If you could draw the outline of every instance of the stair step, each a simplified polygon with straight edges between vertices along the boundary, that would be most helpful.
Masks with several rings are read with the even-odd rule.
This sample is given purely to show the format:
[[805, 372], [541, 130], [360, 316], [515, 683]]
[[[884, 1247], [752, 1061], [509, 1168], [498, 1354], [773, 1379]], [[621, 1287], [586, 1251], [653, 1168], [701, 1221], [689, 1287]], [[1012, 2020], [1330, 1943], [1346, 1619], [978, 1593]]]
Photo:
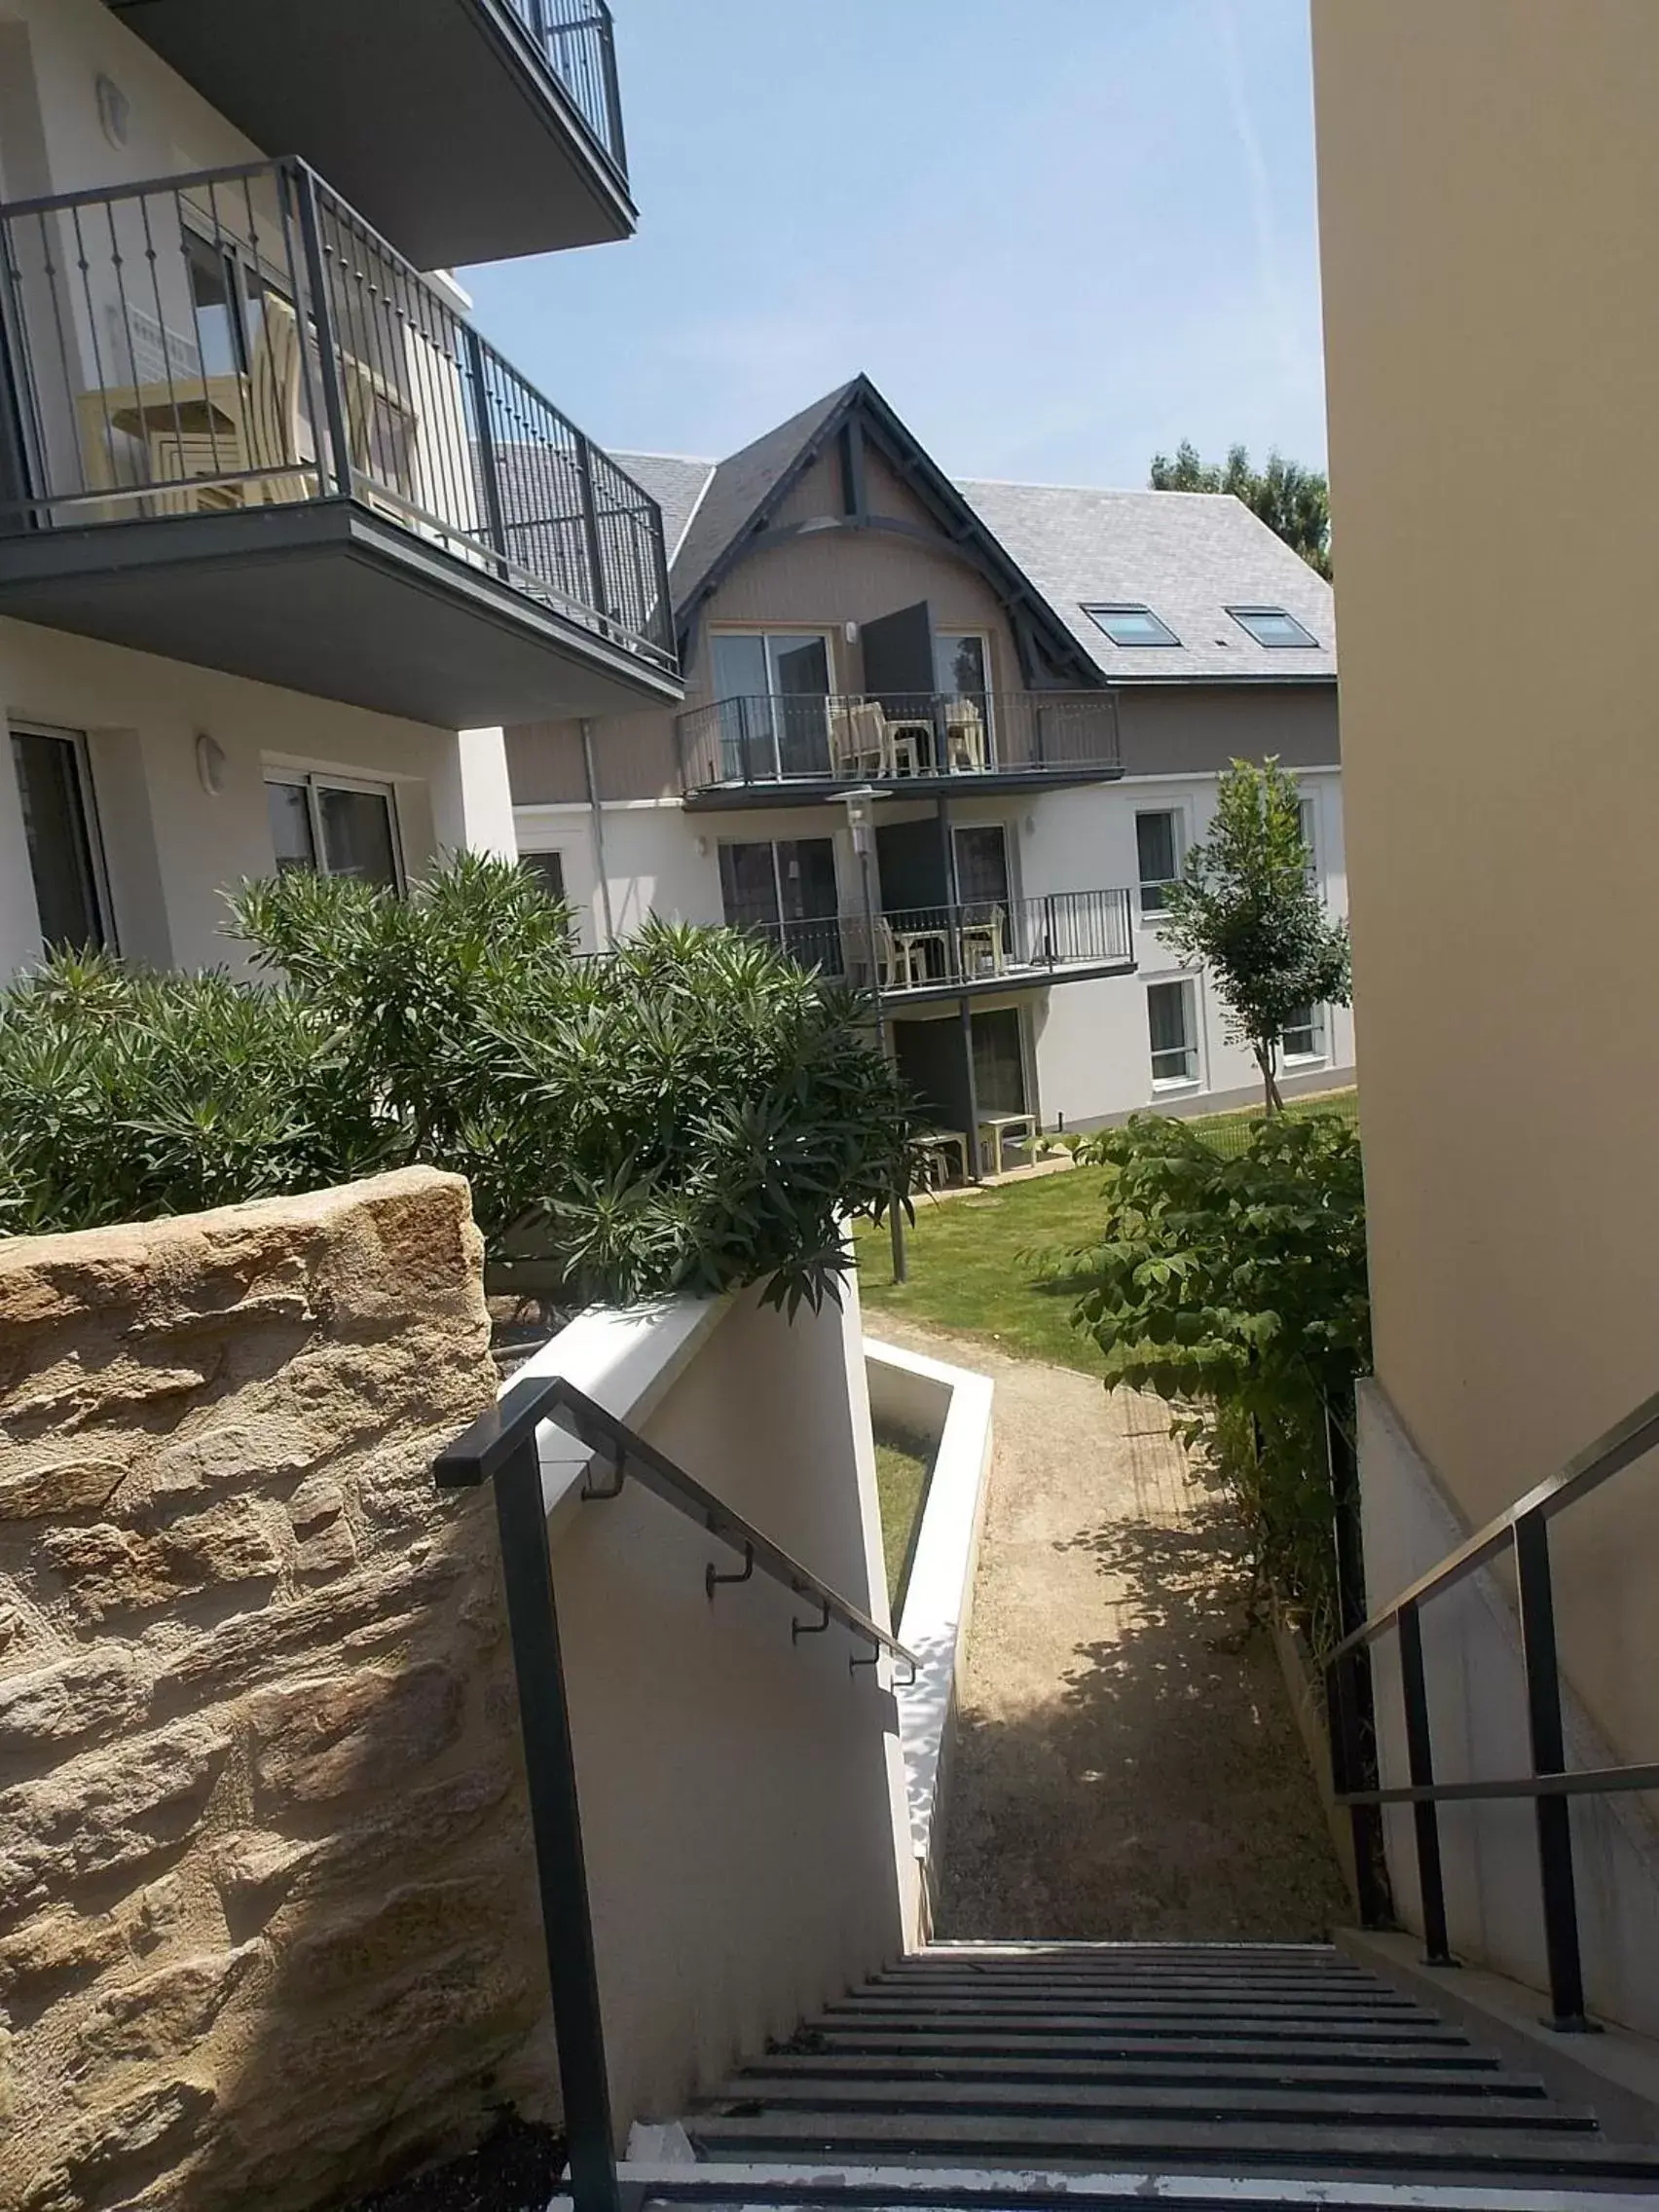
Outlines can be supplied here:
[[[878, 2212], [939, 2212], [971, 2207], [976, 2212], [1056, 2212], [1095, 2203], [1122, 2212], [1142, 2212], [1150, 2201], [1161, 2212], [1654, 2212], [1651, 2194], [1622, 2191], [1615, 2180], [1575, 2176], [1570, 2194], [1555, 2187], [1460, 2182], [1447, 2185], [1419, 2178], [1400, 2185], [1372, 2177], [1346, 2185], [1339, 2179], [1283, 2176], [1241, 2182], [1226, 2174], [1138, 2169], [1035, 2168], [996, 2170], [921, 2163], [857, 2165], [816, 2159], [805, 2162], [769, 2159], [663, 2165], [630, 2161], [619, 2168], [619, 2182], [649, 2203], [775, 2206], [805, 2212], [828, 2206]], [[550, 2212], [571, 2212], [570, 2197], [555, 2197]]]
[[1462, 2102], [1449, 2115], [1444, 2098], [1424, 2100], [1419, 2092], [1377, 2089], [1324, 2091], [1314, 2087], [1223, 2086], [1205, 2083], [1168, 2086], [1079, 2081], [1010, 2082], [987, 2078], [939, 2080], [915, 2075], [870, 2079], [841, 2076], [811, 2075], [729, 2080], [713, 2091], [706, 2107], [722, 2118], [769, 2118], [783, 2108], [819, 2108], [832, 2127], [848, 2110], [898, 2113], [950, 2111], [975, 2115], [1116, 2115], [1125, 2118], [1222, 2119], [1234, 2114], [1299, 2120], [1312, 2126], [1348, 2120], [1480, 2130], [1515, 2126], [1534, 2131], [1591, 2132], [1597, 2123], [1589, 2111], [1553, 2104], [1535, 2094], [1492, 2090]]
[[1419, 2173], [1525, 2177], [1598, 2175], [1659, 2181], [1659, 2157], [1607, 2144], [1594, 2131], [1513, 2129], [1499, 2138], [1456, 2125], [1419, 2127], [1333, 2125], [1310, 2131], [1305, 2120], [1158, 2120], [1139, 2118], [907, 2113], [770, 2113], [757, 2117], [694, 2116], [686, 2127], [697, 2148], [718, 2153], [819, 2154], [852, 2164], [860, 2155], [901, 2161], [943, 2151], [974, 2160], [1004, 2159], [1029, 2164], [1034, 2151], [1046, 2165], [1130, 2159], [1177, 2171], [1215, 2166], [1241, 2173], [1252, 2169], [1381, 2170], [1402, 2178]]
[[1292, 2061], [1238, 2053], [1180, 2060], [1161, 2055], [1128, 2059], [1068, 2054], [1036, 2056], [1004, 2051], [993, 2045], [988, 2050], [921, 2052], [906, 2049], [887, 2053], [778, 2051], [745, 2069], [741, 2081], [757, 2086], [800, 2075], [828, 2079], [949, 2079], [966, 2081], [1139, 2083], [1179, 2087], [1189, 2083], [1218, 2087], [1294, 2087], [1303, 2083], [1326, 2089], [1411, 2091], [1436, 2097], [1472, 2098], [1493, 2094], [1542, 2098], [1548, 2093], [1540, 2077], [1508, 2073], [1496, 2058], [1484, 2058], [1457, 2068], [1334, 2061], [1326, 2051]]
[[1125, 2024], [1138, 2020], [1194, 2023], [1204, 2021], [1241, 2021], [1268, 2027], [1297, 2025], [1314, 2029], [1347, 2023], [1379, 2025], [1427, 2025], [1437, 2016], [1405, 2001], [1395, 2004], [1350, 2002], [1316, 2006], [1285, 2005], [1245, 1993], [1234, 1997], [1171, 1999], [1119, 1997], [1096, 1999], [1066, 1993], [1047, 1999], [1038, 1994], [999, 1996], [989, 1992], [928, 1992], [911, 1996], [890, 1991], [852, 1995], [825, 2007], [826, 2017], [871, 2018], [927, 2015], [994, 2019], [1029, 2016], [1050, 2010], [1070, 2018], [1112, 2020]]
[[1021, 2058], [1156, 2064], [1258, 2062], [1274, 2066], [1336, 2063], [1381, 2071], [1407, 2066], [1476, 2073], [1500, 2066], [1498, 2058], [1475, 2048], [1454, 2030], [1412, 2038], [1339, 2041], [1314, 2036], [1187, 2036], [1136, 2030], [1122, 2034], [1050, 2032], [1048, 2027], [1018, 2034], [955, 2027], [929, 2032], [898, 2022], [889, 2027], [828, 2026], [804, 2030], [785, 2047], [807, 2056], [819, 2051], [871, 2056], [975, 2053]]
[[[1012, 2040], [1024, 2035], [1087, 2037], [1095, 2040], [1127, 2038], [1166, 2042], [1210, 2041], [1253, 2044], [1272, 2047], [1307, 2042], [1318, 2032], [1306, 2021], [1283, 2021], [1245, 2015], [1198, 2020], [1183, 2014], [1167, 2018], [1064, 2012], [1031, 2009], [987, 2017], [971, 2007], [941, 2010], [888, 2008], [871, 2011], [845, 2010], [821, 2014], [809, 2026], [809, 2031], [854, 2039], [894, 2034], [988, 2033]], [[1467, 2039], [1456, 2030], [1431, 2021], [1382, 2020], [1343, 2021], [1328, 2042], [1382, 2048], [1442, 2046], [1466, 2046]]]
[[1380, 1991], [1368, 1977], [1324, 1972], [1306, 1975], [1248, 1976], [1233, 1972], [1205, 1974], [1195, 1969], [1171, 1969], [1143, 1973], [1126, 1971], [1100, 1972], [1084, 1970], [911, 1969], [899, 1968], [873, 1977], [867, 1987], [912, 1991], [931, 1988], [1100, 1992], [1237, 1992], [1246, 1990], [1285, 2001], [1318, 2001], [1384, 1997], [1397, 1999], [1398, 1993]]

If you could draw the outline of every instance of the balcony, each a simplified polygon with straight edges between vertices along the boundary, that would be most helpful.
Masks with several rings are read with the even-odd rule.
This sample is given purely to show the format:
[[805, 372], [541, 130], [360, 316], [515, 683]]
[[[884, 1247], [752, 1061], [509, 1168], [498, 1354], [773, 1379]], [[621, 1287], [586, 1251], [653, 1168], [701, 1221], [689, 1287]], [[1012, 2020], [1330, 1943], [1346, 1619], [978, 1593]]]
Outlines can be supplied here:
[[690, 806], [702, 808], [776, 805], [831, 797], [854, 782], [903, 788], [918, 796], [972, 788], [1006, 792], [1112, 779], [1122, 774], [1115, 693], [1104, 691], [961, 694], [906, 693], [874, 697], [812, 694], [728, 697], [680, 715], [676, 724], [682, 786]]
[[896, 909], [877, 914], [872, 932], [864, 914], [849, 914], [750, 925], [750, 931], [827, 977], [862, 989], [877, 988], [885, 1004], [912, 1004], [970, 995], [987, 995], [1133, 972], [1129, 894], [1124, 889], [1059, 892], [1028, 899]]
[[0, 207], [0, 347], [15, 405], [0, 409], [0, 612], [449, 728], [640, 709], [679, 698], [660, 514], [650, 498], [463, 320], [446, 291], [416, 273], [303, 164], [284, 162]]
[[605, 0], [280, 0], [280, 5], [227, 5], [227, 0], [110, 0], [119, 18], [258, 146], [296, 153], [331, 179], [417, 267], [449, 268], [626, 238], [638, 220], [629, 194], [610, 12]]

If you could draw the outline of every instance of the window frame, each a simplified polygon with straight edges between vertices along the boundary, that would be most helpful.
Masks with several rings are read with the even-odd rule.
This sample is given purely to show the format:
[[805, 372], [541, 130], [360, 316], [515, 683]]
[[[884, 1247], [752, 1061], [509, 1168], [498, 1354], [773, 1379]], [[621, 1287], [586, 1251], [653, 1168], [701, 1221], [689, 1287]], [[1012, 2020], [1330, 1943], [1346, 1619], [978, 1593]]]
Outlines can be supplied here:
[[1320, 855], [1317, 793], [1303, 792], [1298, 795], [1299, 825], [1307, 852], [1306, 876], [1309, 888], [1318, 897], [1323, 897], [1323, 881]]
[[[1309, 1002], [1309, 1023], [1287, 1026], [1278, 1040], [1281, 1059], [1286, 1067], [1308, 1067], [1328, 1062], [1330, 1057], [1330, 1026], [1329, 1008], [1322, 1002]], [[1291, 1034], [1301, 1034], [1305, 1030], [1309, 1039], [1308, 1050], [1292, 1050], [1288, 1042]]]
[[[1146, 896], [1149, 887], [1163, 891], [1180, 878], [1188, 844], [1184, 805], [1175, 804], [1162, 807], [1137, 807], [1134, 811], [1136, 842], [1136, 899], [1138, 919], [1146, 926], [1158, 927], [1168, 910], [1164, 904], [1148, 905]], [[1171, 841], [1176, 873], [1165, 879], [1149, 879], [1140, 874], [1139, 824], [1142, 818], [1168, 817], [1172, 825]]]
[[[0, 721], [8, 740], [22, 736], [60, 743], [68, 749], [75, 772], [75, 791], [92, 917], [97, 934], [96, 944], [85, 948], [119, 955], [120, 947], [87, 732], [5, 717]], [[22, 796], [15, 750], [8, 741], [7, 750], [21, 810]], [[30, 854], [30, 888], [39, 926], [39, 890]], [[42, 948], [52, 948], [42, 930]]]
[[266, 764], [262, 772], [262, 784], [305, 789], [315, 865], [313, 872], [331, 877], [338, 873], [327, 865], [326, 846], [319, 793], [326, 791], [356, 793], [382, 797], [387, 803], [395, 882], [391, 887], [399, 898], [408, 896], [408, 876], [397, 787], [393, 781], [359, 776], [344, 771], [295, 769]]
[[[1079, 602], [1082, 611], [1117, 649], [1125, 650], [1182, 648], [1183, 641], [1155, 609], [1143, 603], [1108, 602]], [[1162, 636], [1125, 641], [1113, 636], [1104, 619], [1115, 615], [1137, 615], [1145, 617], [1162, 632]]]
[[[1156, 1094], [1201, 1089], [1203, 1084], [1197, 978], [1191, 976], [1167, 976], [1147, 980], [1145, 991], [1152, 1088]], [[1174, 989], [1180, 994], [1185, 1013], [1183, 1026], [1188, 1042], [1182, 1048], [1157, 1048], [1152, 1045], [1151, 993], [1163, 989]], [[1178, 1075], [1159, 1075], [1158, 1060], [1168, 1058], [1179, 1049], [1189, 1063], [1191, 1072]]]
[[[1264, 650], [1323, 650], [1321, 643], [1299, 618], [1281, 607], [1244, 603], [1226, 607], [1225, 611], [1254, 644]], [[1301, 633], [1298, 638], [1264, 639], [1251, 625], [1252, 621], [1264, 619], [1282, 621]]]

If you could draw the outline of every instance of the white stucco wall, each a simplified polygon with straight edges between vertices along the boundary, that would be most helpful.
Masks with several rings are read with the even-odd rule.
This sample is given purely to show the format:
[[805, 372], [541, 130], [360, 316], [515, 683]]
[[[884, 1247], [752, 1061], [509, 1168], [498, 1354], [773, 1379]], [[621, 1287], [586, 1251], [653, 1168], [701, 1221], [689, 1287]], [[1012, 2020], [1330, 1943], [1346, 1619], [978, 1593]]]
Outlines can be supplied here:
[[[1530, 1771], [1525, 1674], [1510, 1573], [1499, 1564], [1428, 1600], [1420, 1614], [1435, 1779], [1444, 1782], [1524, 1776]], [[1586, 1994], [1592, 2011], [1649, 2036], [1659, 2034], [1659, 1832], [1644, 1797], [1609, 1795], [1568, 1801]], [[1454, 1954], [1547, 1992], [1534, 1815], [1530, 1801], [1444, 1804], [1439, 1820], [1449, 1936]], [[1368, 1604], [1379, 1608], [1438, 1564], [1471, 1532], [1375, 1379], [1359, 1383], [1359, 1462]], [[1409, 1781], [1396, 1639], [1389, 1633], [1374, 1646], [1373, 1677], [1382, 1783], [1401, 1787]], [[1422, 1933], [1412, 1811], [1395, 1806], [1384, 1813], [1385, 1842], [1395, 1911], [1406, 1927]], [[1616, 1764], [1618, 1755], [1596, 1728], [1567, 1677], [1562, 1686], [1568, 1767], [1594, 1770]], [[1620, 1477], [1623, 1485], [1641, 1484], [1642, 1468]]]
[[[0, 174], [6, 199], [29, 198], [233, 165], [257, 158], [262, 152], [169, 68], [99, 0], [6, 0], [0, 14]], [[127, 99], [127, 143], [115, 145], [100, 122], [97, 81], [106, 75]]]
[[[418, 874], [441, 846], [466, 841], [470, 812], [456, 734], [26, 624], [0, 620], [0, 718], [86, 735], [118, 943], [123, 951], [158, 966], [241, 965], [240, 950], [221, 933], [224, 888], [272, 871], [274, 862], [263, 778], [267, 767], [339, 773], [391, 785], [406, 868]], [[8, 757], [0, 774], [0, 975], [35, 959], [41, 944], [24, 850], [17, 786]], [[197, 737], [211, 735], [225, 755], [223, 791], [210, 795], [197, 773]], [[506, 835], [512, 827], [498, 804], [479, 811], [483, 829]], [[488, 797], [489, 777], [479, 771], [473, 785]]]
[[[861, 1650], [840, 1628], [792, 1641], [791, 1619], [815, 1620], [816, 1609], [763, 1577], [706, 1595], [706, 1565], [733, 1572], [742, 1563], [637, 1484], [609, 1503], [555, 1504], [550, 1524], [561, 1639], [575, 1749], [613, 2105], [618, 2124], [674, 2118], [691, 2096], [906, 1948], [917, 1928], [918, 1893], [889, 1668], [848, 1670]], [[667, 1388], [658, 1387], [640, 1326], [621, 1315], [625, 1358], [607, 1360], [607, 1318], [588, 1315], [537, 1356], [536, 1368], [568, 1374], [821, 1579], [886, 1627], [888, 1615], [856, 1280], [841, 1305], [787, 1321], [753, 1291], [738, 1294], [687, 1334], [672, 1308], [658, 1325], [672, 1354]]]

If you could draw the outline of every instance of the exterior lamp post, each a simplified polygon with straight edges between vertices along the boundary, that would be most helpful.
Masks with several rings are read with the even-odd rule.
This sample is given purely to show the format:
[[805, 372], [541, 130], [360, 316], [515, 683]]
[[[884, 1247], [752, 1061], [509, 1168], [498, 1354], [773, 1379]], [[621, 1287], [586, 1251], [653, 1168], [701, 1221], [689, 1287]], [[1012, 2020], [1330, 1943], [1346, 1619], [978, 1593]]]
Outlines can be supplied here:
[[[848, 790], [843, 795], [851, 840], [859, 867], [872, 992], [874, 999], [877, 1047], [885, 1060], [888, 1051], [888, 1039], [876, 952], [875, 914], [871, 873], [871, 853], [873, 838], [873, 805], [880, 793], [868, 785]], [[893, 1280], [902, 1284], [907, 1279], [903, 1226], [903, 1194], [896, 1179], [890, 1210]]]

